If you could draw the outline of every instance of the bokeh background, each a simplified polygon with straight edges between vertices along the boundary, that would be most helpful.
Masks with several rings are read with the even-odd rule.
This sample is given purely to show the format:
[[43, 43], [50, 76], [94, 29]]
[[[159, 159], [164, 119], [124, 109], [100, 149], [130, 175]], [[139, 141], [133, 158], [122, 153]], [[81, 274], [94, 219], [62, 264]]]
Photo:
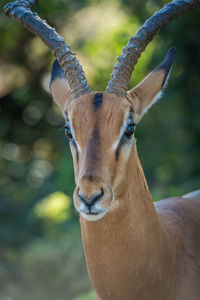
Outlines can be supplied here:
[[[73, 208], [72, 197], [74, 186], [72, 158], [63, 131], [63, 119], [58, 108], [53, 102], [48, 89], [51, 66], [54, 59], [52, 55], [42, 42], [21, 26], [3, 15], [3, 7], [8, 1], [3, 0], [0, 4], [0, 300], [72, 300], [89, 300], [95, 297], [87, 273], [82, 248], [78, 217]], [[200, 22], [199, 9], [179, 18], [165, 27], [147, 48], [136, 67], [130, 83], [130, 88], [137, 83], [161, 62], [168, 49], [174, 45], [177, 49], [177, 55], [169, 81], [162, 98], [144, 117], [136, 132], [139, 153], [154, 200], [181, 194], [200, 188]], [[45, 1], [40, 0], [34, 9], [63, 35], [80, 60], [90, 84], [94, 90], [104, 90], [117, 57], [128, 41], [129, 37], [134, 35], [141, 24], [157, 10], [161, 8], [166, 1], [154, 0], [57, 0]]]

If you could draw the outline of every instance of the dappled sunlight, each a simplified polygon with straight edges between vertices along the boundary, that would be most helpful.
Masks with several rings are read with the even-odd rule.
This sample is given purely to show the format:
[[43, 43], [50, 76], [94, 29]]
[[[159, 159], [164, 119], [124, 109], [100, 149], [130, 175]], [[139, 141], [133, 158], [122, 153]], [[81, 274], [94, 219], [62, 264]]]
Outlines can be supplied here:
[[48, 50], [43, 42], [37, 37], [34, 37], [33, 35], [33, 37], [28, 45], [27, 44], [25, 48], [26, 54], [26, 58], [33, 68], [37, 70], [43, 65], [45, 65], [45, 61], [43, 59]]
[[[101, 2], [92, 6], [87, 7], [80, 11], [71, 18], [68, 24], [63, 29], [62, 33], [66, 38], [66, 40], [70, 40], [71, 47], [76, 51], [77, 56], [80, 60], [82, 64], [89, 82], [96, 89], [102, 89], [97, 84], [101, 85], [108, 80], [114, 64], [123, 47], [127, 43], [130, 36], [134, 34], [139, 27], [139, 23], [137, 18], [131, 18], [121, 7], [118, 1], [114, 2]], [[82, 50], [80, 53], [80, 44], [84, 42]]]
[[28, 162], [30, 159], [30, 148], [25, 145], [17, 145], [13, 143], [5, 143], [2, 148], [2, 152], [0, 153], [0, 157], [2, 154], [2, 156], [5, 160], [18, 162], [19, 163], [23, 163], [21, 164]]
[[17, 66], [16, 65], [7, 63], [0, 60], [0, 97], [2, 97], [7, 94], [14, 88], [19, 88], [23, 86], [27, 82], [28, 78], [28, 76], [26, 76], [26, 72], [24, 68], [20, 68]]
[[78, 44], [79, 40], [87, 41], [89, 39], [98, 39], [97, 37], [102, 34], [106, 31], [110, 31], [115, 30], [116, 26], [118, 28], [127, 17], [126, 12], [122, 8], [119, 1], [112, 2], [106, 1], [101, 1], [97, 3], [94, 3], [89, 6], [84, 7], [83, 9], [76, 12], [68, 21], [64, 27], [62, 31], [62, 35], [66, 37], [66, 40], [70, 40], [70, 44], [74, 45]]
[[39, 187], [48, 176], [52, 173], [53, 169], [51, 164], [46, 160], [36, 160], [36, 159], [31, 162], [30, 170], [27, 176], [27, 183], [31, 186], [35, 187]]
[[23, 118], [26, 124], [31, 125], [36, 125], [39, 121], [41, 117], [42, 116], [40, 111], [37, 107], [33, 106], [31, 104], [24, 110], [23, 114]]
[[47, 219], [56, 223], [67, 221], [70, 216], [70, 210], [69, 210], [71, 202], [70, 198], [63, 193], [58, 191], [51, 194], [40, 201], [36, 206], [34, 210], [35, 213], [38, 217]]
[[[103, 90], [106, 86], [106, 82], [108, 81], [113, 69], [113, 65], [116, 63], [117, 57], [121, 52], [123, 47], [127, 44], [130, 37], [135, 35], [141, 24], [136, 16], [133, 17], [127, 14], [127, 12], [123, 11], [119, 3], [107, 3], [103, 2], [98, 5], [87, 7], [75, 14], [64, 27], [62, 33], [66, 38], [66, 40], [70, 40], [71, 47], [76, 51], [76, 54], [82, 64], [89, 82], [95, 90]], [[142, 58], [135, 68], [134, 79], [130, 81], [130, 86], [139, 82], [147, 75], [149, 64], [156, 46], [156, 42], [152, 42], [147, 48], [147, 50], [142, 54]], [[81, 50], [83, 51], [80, 51], [80, 44], [82, 45]]]
[[61, 125], [62, 124], [63, 126], [63, 115], [62, 117], [61, 112], [59, 108], [56, 104], [53, 103], [53, 104], [47, 111], [45, 115], [45, 117], [48, 123], [55, 126], [57, 125]]
[[36, 141], [33, 146], [33, 156], [38, 159], [49, 159], [51, 157], [53, 149], [52, 143], [47, 139], [42, 138], [37, 140]]

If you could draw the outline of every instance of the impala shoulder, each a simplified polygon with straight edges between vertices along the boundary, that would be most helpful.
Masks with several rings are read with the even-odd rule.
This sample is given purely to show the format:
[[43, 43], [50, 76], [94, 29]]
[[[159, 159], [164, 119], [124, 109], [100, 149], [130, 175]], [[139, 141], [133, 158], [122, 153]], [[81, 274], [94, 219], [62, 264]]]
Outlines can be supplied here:
[[180, 215], [182, 214], [183, 208], [182, 198], [180, 197], [172, 197], [170, 198], [166, 198], [154, 203], [158, 216], [162, 218], [160, 219], [165, 219], [172, 222], [177, 221], [175, 222], [179, 223], [181, 222]]
[[185, 195], [181, 197], [177, 197], [165, 199], [160, 201], [155, 204], [156, 211], [162, 222], [165, 222], [181, 229], [184, 235], [188, 233], [193, 235], [198, 233], [200, 234], [199, 222], [200, 208], [200, 191], [196, 191]]

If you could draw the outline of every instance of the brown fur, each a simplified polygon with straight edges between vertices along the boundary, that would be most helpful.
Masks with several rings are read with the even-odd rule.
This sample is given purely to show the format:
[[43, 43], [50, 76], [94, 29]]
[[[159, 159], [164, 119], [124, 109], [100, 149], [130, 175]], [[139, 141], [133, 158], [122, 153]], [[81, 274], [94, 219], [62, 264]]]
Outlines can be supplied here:
[[154, 205], [149, 191], [137, 153], [135, 139], [128, 145], [123, 146], [116, 161], [116, 147], [113, 147], [117, 140], [125, 118], [132, 107], [134, 114], [134, 120], [139, 121], [147, 107], [151, 105], [153, 98], [161, 89], [165, 75], [164, 71], [159, 70], [152, 73], [139, 85], [128, 93], [126, 99], [110, 94], [103, 93], [103, 101], [96, 112], [94, 106], [94, 93], [83, 95], [73, 102], [69, 98], [62, 99], [61, 104], [66, 110], [68, 118], [73, 127], [79, 156], [78, 161], [73, 144], [71, 147], [74, 161], [75, 177], [77, 187], [74, 193], [74, 205], [79, 211], [81, 204], [76, 191], [80, 191], [89, 198], [103, 188], [104, 195], [99, 202], [102, 208], [108, 208], [107, 214], [99, 220], [92, 222], [80, 216], [82, 238], [88, 271], [99, 300], [141, 300], [200, 300], [200, 191], [180, 197], [163, 200]]

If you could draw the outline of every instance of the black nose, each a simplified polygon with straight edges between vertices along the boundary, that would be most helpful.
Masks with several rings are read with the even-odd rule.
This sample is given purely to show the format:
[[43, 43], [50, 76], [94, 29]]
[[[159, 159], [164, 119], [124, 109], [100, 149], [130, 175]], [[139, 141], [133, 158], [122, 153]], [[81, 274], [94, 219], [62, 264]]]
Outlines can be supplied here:
[[103, 188], [100, 189], [102, 190], [98, 193], [96, 193], [89, 198], [82, 193], [81, 193], [79, 189], [77, 193], [77, 194], [79, 198], [83, 203], [89, 207], [90, 207], [101, 198], [104, 194]]

